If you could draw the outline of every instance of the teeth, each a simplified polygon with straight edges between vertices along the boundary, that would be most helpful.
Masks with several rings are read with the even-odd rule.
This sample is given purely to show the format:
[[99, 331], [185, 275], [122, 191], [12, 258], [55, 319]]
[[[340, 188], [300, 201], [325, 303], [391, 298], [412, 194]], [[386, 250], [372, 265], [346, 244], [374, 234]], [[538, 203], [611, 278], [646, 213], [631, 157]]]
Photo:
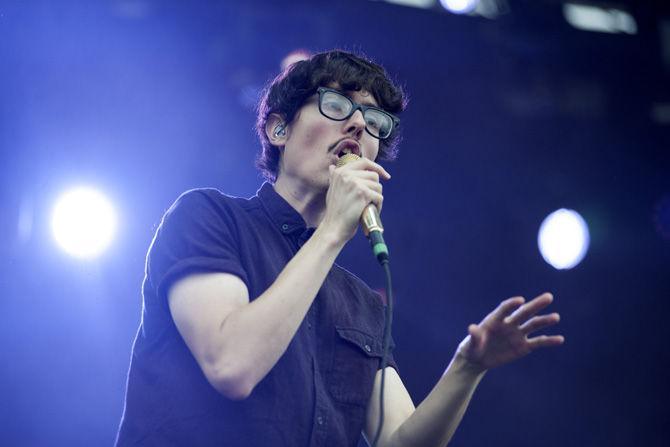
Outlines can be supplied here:
[[356, 152], [356, 147], [351, 144], [345, 144], [340, 150], [337, 154], [338, 157], [341, 157], [347, 154], [355, 154]]

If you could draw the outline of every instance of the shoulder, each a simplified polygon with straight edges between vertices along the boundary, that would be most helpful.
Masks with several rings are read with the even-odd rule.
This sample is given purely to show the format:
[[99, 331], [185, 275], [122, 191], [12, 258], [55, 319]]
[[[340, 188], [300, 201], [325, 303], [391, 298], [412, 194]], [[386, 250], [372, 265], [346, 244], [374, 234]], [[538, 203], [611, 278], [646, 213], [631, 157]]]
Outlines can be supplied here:
[[247, 199], [226, 194], [215, 188], [195, 188], [183, 192], [172, 204], [165, 214], [169, 214], [184, 208], [194, 208], [198, 209], [207, 208], [217, 209], [222, 208], [226, 208], [231, 210], [240, 209], [247, 209], [254, 206], [254, 198]]
[[228, 195], [215, 188], [198, 188], [185, 191], [173, 202], [164, 214], [156, 230], [150, 249], [150, 254], [161, 247], [165, 247], [171, 252], [181, 248], [185, 252], [190, 252], [197, 248], [201, 250], [208, 246], [219, 246], [231, 243], [239, 237], [239, 228], [245, 228], [247, 209], [252, 206], [253, 199], [245, 199]]
[[207, 219], [222, 220], [224, 221], [235, 220], [240, 216], [247, 214], [252, 209], [258, 207], [257, 201], [255, 197], [249, 198], [242, 198], [226, 194], [215, 188], [195, 188], [184, 192], [172, 203], [163, 216], [160, 227], [171, 221]]
[[186, 273], [212, 271], [232, 273], [245, 279], [239, 257], [247, 243], [248, 214], [246, 210], [253, 199], [243, 199], [227, 195], [214, 188], [199, 188], [186, 191], [180, 195], [165, 213], [155, 233], [147, 254], [145, 269], [147, 278], [156, 290], [163, 290], [173, 279]]

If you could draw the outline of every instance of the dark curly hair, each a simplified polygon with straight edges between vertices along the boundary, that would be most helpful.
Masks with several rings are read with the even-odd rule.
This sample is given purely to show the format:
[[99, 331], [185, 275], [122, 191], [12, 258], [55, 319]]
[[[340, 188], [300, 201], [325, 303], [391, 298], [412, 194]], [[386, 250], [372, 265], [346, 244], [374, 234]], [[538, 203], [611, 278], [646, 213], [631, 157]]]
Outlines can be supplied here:
[[[365, 90], [371, 93], [381, 108], [395, 114], [403, 111], [406, 105], [406, 97], [401, 87], [392, 82], [382, 66], [355, 54], [339, 50], [335, 50], [316, 54], [309, 59], [297, 62], [288, 67], [265, 87], [257, 109], [256, 131], [263, 147], [256, 160], [256, 166], [268, 181], [275, 182], [277, 177], [280, 154], [279, 148], [271, 144], [265, 132], [266, 123], [271, 113], [280, 114], [287, 123], [291, 122], [306, 99], [315, 94], [318, 87], [337, 83], [344, 91], [354, 91]], [[378, 160], [394, 160], [397, 155], [400, 136], [397, 126], [388, 138], [380, 141]]]

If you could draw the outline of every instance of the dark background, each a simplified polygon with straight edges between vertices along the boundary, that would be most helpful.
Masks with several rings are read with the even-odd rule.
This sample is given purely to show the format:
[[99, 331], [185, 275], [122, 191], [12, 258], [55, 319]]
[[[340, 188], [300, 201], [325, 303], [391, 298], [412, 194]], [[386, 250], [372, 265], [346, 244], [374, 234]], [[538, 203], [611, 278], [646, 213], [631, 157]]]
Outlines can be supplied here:
[[[530, 298], [546, 290], [554, 292], [565, 346], [540, 352], [487, 374], [454, 438], [453, 446], [594, 446], [667, 445], [669, 384], [667, 380], [670, 243], [670, 118], [657, 110], [670, 102], [668, 9], [632, 1], [628, 7], [639, 25], [635, 35], [578, 31], [564, 21], [559, 1], [509, 1], [509, 11], [494, 21], [369, 1], [313, 2], [176, 2], [170, 1], [0, 1], [0, 360], [0, 445], [91, 446], [112, 444], [121, 413], [131, 345], [139, 321], [144, 255], [162, 214], [182, 190], [211, 185], [233, 195], [252, 196], [262, 181], [252, 165], [258, 146], [253, 130], [253, 105], [261, 86], [278, 71], [281, 59], [296, 47], [314, 51], [336, 48], [365, 51], [404, 84], [412, 99], [403, 119], [404, 139], [399, 160], [385, 165], [394, 177], [385, 187], [384, 220], [392, 256], [396, 299], [395, 326], [396, 354], [406, 386], [418, 405], [442, 373], [470, 323], [477, 322], [503, 299], [519, 294]], [[58, 249], [50, 236], [49, 217], [54, 199], [67, 187], [85, 182], [110, 195], [120, 213], [120, 228], [112, 248], [96, 261], [73, 260]], [[537, 230], [545, 215], [562, 206], [580, 211], [591, 228], [591, 248], [583, 262], [573, 269], [559, 272], [544, 262], [537, 249]], [[360, 234], [348, 245], [339, 260], [375, 288], [382, 289], [383, 276]]]

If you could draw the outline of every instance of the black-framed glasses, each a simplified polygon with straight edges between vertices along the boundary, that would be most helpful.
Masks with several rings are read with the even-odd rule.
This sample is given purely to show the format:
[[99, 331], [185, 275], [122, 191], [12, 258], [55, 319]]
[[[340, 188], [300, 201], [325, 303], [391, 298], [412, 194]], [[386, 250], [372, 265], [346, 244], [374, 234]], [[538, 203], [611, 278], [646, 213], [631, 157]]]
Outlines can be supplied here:
[[342, 121], [347, 119], [354, 114], [357, 110], [361, 110], [365, 121], [365, 130], [372, 136], [379, 139], [385, 139], [389, 137], [400, 122], [399, 118], [377, 107], [363, 105], [355, 102], [345, 95], [338, 91], [330, 88], [320, 87], [317, 90], [319, 97], [319, 109], [320, 113], [330, 119], [338, 121]]

